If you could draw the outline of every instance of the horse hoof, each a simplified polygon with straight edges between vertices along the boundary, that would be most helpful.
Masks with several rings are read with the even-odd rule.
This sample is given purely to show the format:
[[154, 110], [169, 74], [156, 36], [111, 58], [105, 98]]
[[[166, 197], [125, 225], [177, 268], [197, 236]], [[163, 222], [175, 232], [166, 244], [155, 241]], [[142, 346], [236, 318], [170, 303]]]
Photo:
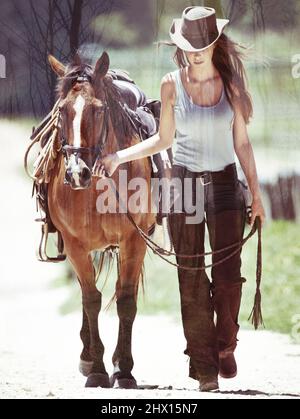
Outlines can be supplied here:
[[80, 358], [79, 369], [80, 373], [85, 377], [88, 377], [90, 374], [93, 366], [93, 362], [91, 361], [85, 361], [81, 359]]
[[110, 378], [110, 384], [112, 388], [117, 389], [138, 389], [137, 383], [135, 379], [133, 378], [128, 379], [126, 378], [119, 378], [114, 375]]
[[110, 388], [110, 382], [108, 374], [96, 373], [92, 373], [90, 374], [89, 374], [85, 387], [90, 388], [94, 388], [98, 387], [105, 388]]

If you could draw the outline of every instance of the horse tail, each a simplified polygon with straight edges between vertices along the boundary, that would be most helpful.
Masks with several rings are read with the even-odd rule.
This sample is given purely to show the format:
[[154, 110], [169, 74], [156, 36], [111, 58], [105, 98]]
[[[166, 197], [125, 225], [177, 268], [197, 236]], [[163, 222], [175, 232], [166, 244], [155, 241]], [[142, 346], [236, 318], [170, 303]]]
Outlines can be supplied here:
[[114, 260], [114, 255], [111, 251], [107, 250], [106, 250], [99, 252], [95, 252], [95, 256], [93, 262], [95, 270], [95, 282], [97, 283], [102, 272], [105, 267], [107, 268], [107, 272], [106, 276], [102, 290], [103, 290], [107, 282], [107, 281], [112, 269]]

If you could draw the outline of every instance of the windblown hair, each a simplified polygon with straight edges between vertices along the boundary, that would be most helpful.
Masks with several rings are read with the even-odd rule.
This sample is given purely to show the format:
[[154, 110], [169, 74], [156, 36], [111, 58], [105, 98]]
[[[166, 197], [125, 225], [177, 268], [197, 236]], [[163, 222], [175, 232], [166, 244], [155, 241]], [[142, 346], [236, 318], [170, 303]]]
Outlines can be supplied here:
[[[236, 102], [240, 107], [246, 123], [248, 124], [253, 114], [253, 108], [251, 96], [248, 90], [247, 82], [247, 78], [243, 62], [243, 59], [246, 58], [246, 48], [234, 42], [227, 35], [222, 34], [216, 43], [213, 55], [213, 63], [219, 72], [224, 84], [226, 96], [232, 108]], [[184, 51], [177, 47], [173, 60], [179, 68], [184, 68], [189, 64], [185, 56]], [[174, 46], [174, 43], [167, 41], [163, 41], [158, 43], [160, 44]]]
[[79, 75], [86, 75], [91, 80], [91, 84], [94, 89], [96, 97], [102, 100], [106, 100], [109, 107], [109, 113], [118, 142], [120, 146], [128, 146], [133, 138], [136, 134], [127, 111], [127, 106], [122, 97], [119, 89], [117, 85], [113, 83], [113, 78], [109, 75], [109, 71], [103, 79], [98, 80], [94, 76], [94, 71], [93, 67], [87, 64], [82, 64], [79, 66], [69, 65], [66, 69], [65, 75], [59, 79], [56, 90], [58, 98], [65, 98], [73, 87]]

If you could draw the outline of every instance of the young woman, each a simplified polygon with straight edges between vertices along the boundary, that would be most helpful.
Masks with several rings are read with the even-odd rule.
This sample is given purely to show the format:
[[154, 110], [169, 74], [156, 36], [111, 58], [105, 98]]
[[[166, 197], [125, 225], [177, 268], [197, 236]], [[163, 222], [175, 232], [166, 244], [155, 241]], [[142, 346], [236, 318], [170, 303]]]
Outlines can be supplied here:
[[[204, 270], [187, 270], [181, 267], [199, 268], [204, 265], [204, 257], [186, 259], [182, 255], [204, 254], [205, 222], [207, 226], [212, 251], [217, 251], [242, 240], [246, 220], [244, 200], [240, 189], [235, 162], [237, 156], [246, 177], [253, 199], [252, 203], [251, 228], [257, 216], [264, 223], [265, 217], [252, 147], [247, 134], [247, 125], [252, 115], [252, 104], [246, 85], [244, 68], [239, 47], [224, 34], [223, 30], [229, 21], [224, 19], [216, 19], [215, 9], [203, 7], [188, 7], [183, 12], [182, 18], [174, 20], [170, 30], [171, 43], [177, 47], [174, 59], [179, 68], [163, 77], [161, 84], [161, 100], [162, 104], [159, 133], [136, 145], [100, 159], [95, 169], [95, 175], [103, 176], [106, 170], [111, 176], [119, 164], [152, 155], [171, 147], [176, 133], [176, 143], [172, 171], [172, 178], [192, 179], [192, 198], [195, 199], [200, 178], [203, 191], [205, 217], [198, 223], [187, 223], [187, 211], [174, 212], [174, 195], [168, 219], [171, 237], [180, 267], [178, 271], [183, 326], [187, 344], [186, 353], [190, 358], [190, 377], [199, 381], [201, 391], [218, 390], [218, 374], [225, 378], [232, 378], [238, 373], [234, 353], [237, 344], [238, 322], [242, 285], [240, 252], [221, 264], [214, 264], [233, 251], [231, 250], [213, 254], [212, 261], [215, 266], [211, 270], [212, 285]], [[217, 319], [214, 324], [214, 311]]]

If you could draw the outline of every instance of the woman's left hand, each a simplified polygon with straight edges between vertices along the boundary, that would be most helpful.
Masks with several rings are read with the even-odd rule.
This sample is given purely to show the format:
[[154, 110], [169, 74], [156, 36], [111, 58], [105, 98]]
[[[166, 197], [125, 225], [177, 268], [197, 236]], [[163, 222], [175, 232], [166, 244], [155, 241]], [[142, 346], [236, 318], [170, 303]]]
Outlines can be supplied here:
[[261, 197], [254, 199], [252, 203], [252, 208], [250, 225], [251, 229], [253, 227], [256, 217], [259, 217], [261, 222], [261, 226], [263, 227], [265, 220], [266, 217], [262, 202]]
[[108, 154], [107, 156], [103, 157], [98, 157], [94, 165], [92, 173], [93, 173], [93, 176], [104, 177], [107, 173], [110, 177], [115, 171], [119, 165], [119, 160], [118, 156], [115, 152], [114, 154]]

